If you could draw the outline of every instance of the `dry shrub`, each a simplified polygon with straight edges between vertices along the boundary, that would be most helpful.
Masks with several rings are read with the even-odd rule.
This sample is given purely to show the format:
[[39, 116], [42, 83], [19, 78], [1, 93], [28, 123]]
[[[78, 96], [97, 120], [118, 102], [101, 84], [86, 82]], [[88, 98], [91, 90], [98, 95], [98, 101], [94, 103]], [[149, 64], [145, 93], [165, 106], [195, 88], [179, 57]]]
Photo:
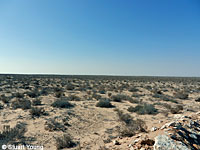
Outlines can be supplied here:
[[66, 134], [62, 135], [64, 136], [58, 137], [56, 139], [56, 144], [57, 150], [63, 149], [66, 148], [71, 148], [76, 146], [76, 143], [73, 141], [71, 136]]
[[125, 114], [121, 111], [117, 109], [114, 111], [116, 111], [119, 118], [119, 120], [122, 124], [122, 125], [119, 131], [120, 135], [123, 136], [130, 137], [136, 134], [137, 133], [142, 132], [146, 132], [147, 127], [145, 122], [144, 121], [140, 119], [136, 119], [134, 120], [129, 114]]

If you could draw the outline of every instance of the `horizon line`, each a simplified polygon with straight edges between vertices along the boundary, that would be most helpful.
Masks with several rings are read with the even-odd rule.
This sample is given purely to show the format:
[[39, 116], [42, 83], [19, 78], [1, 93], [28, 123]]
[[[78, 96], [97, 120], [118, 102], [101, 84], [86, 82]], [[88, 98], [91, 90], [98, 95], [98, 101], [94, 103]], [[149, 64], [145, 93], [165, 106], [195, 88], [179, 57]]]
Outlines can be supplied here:
[[166, 77], [175, 78], [200, 78], [200, 76], [181, 76], [165, 75], [133, 75], [117, 74], [70, 74], [54, 73], [0, 73], [0, 75], [41, 75], [46, 76], [44, 75], [60, 76], [110, 76], [115, 77], [113, 76], [120, 77], [161, 77], [168, 78]]

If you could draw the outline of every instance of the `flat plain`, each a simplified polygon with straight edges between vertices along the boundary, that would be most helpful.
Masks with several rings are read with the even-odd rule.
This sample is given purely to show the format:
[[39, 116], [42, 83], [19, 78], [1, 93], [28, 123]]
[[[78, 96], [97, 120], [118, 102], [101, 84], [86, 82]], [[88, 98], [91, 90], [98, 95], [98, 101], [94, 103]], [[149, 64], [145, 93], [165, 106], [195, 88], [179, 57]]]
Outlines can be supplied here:
[[154, 138], [165, 131], [160, 128], [168, 122], [172, 121], [175, 115], [179, 115], [186, 116], [200, 111], [200, 78], [170, 77], [142, 77], [120, 76], [79, 76], [45, 75], [0, 75], [0, 140], [0, 145], [6, 144], [13, 144], [17, 145], [28, 144], [39, 146], [44, 146], [45, 150], [67, 149], [80, 150], [113, 150], [111, 149], [119, 150], [140, 149], [142, 148], [134, 148], [137, 142], [133, 143], [138, 137], [150, 140], [143, 145], [144, 149], [153, 149]]

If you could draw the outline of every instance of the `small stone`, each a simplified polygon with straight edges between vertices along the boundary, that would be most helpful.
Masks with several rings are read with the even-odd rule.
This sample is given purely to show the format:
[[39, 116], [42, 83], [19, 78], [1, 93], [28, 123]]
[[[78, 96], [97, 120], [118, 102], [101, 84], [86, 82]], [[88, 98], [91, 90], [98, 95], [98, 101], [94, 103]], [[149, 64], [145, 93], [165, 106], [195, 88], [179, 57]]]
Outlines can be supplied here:
[[200, 102], [200, 98], [198, 98], [194, 101], [199, 102]]
[[194, 134], [189, 134], [190, 137], [194, 139], [197, 139], [197, 136]]
[[134, 149], [131, 145], [130, 150], [134, 150]]
[[157, 130], [157, 127], [152, 127], [151, 130], [151, 132], [153, 132]]
[[198, 115], [200, 115], [200, 111], [195, 113]]
[[155, 138], [154, 150], [167, 150], [171, 149], [176, 150], [174, 149], [181, 150], [189, 150], [189, 149], [184, 143], [180, 142], [179, 143], [173, 142], [175, 141], [171, 139], [166, 135], [160, 135]]
[[141, 140], [139, 139], [135, 139], [137, 140], [134, 140], [133, 144], [134, 142], [134, 144], [139, 142]]
[[179, 119], [183, 117], [181, 114], [175, 114], [174, 117], [175, 119]]
[[130, 148], [134, 145], [131, 144], [129, 144], [128, 147]]
[[196, 144], [193, 144], [193, 145], [196, 149], [200, 149], [200, 146]]
[[116, 140], [114, 140], [113, 143], [115, 145], [120, 145], [120, 143]]

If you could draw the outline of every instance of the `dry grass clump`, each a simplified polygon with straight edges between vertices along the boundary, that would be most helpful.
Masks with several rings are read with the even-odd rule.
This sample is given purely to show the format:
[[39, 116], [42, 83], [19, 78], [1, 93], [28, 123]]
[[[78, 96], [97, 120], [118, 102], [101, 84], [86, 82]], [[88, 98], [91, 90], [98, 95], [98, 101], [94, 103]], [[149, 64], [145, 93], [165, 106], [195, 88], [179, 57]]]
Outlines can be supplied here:
[[10, 127], [9, 125], [4, 125], [3, 127], [3, 131], [0, 132], [0, 147], [4, 144], [10, 144], [19, 143], [17, 144], [21, 143], [25, 143], [26, 138], [25, 138], [24, 134], [25, 134], [27, 130], [26, 125], [25, 123], [19, 122], [15, 127], [11, 128]]
[[75, 86], [74, 85], [70, 83], [70, 84], [67, 85], [66, 89], [69, 90], [74, 90], [75, 88]]
[[43, 115], [49, 115], [45, 112], [44, 108], [32, 107], [30, 111], [31, 116], [34, 118], [35, 117], [39, 117]]
[[133, 100], [133, 98], [128, 101], [131, 103], [136, 103], [137, 104], [141, 102], [141, 99], [140, 101], [137, 97], [137, 100], [135, 97]]
[[58, 137], [56, 139], [56, 144], [57, 150], [59, 150], [65, 148], [71, 148], [76, 146], [77, 144], [73, 141], [71, 136], [67, 134], [62, 135], [64, 136]]
[[133, 97], [139, 98], [140, 97], [144, 96], [144, 94], [133, 93], [132, 96]]
[[43, 105], [41, 103], [41, 99], [37, 98], [33, 100], [32, 101], [32, 105], [34, 106]]
[[17, 109], [20, 108], [24, 110], [32, 108], [31, 107], [31, 101], [26, 99], [17, 99], [13, 101], [11, 105], [13, 109]]
[[174, 93], [174, 97], [180, 99], [185, 100], [186, 98], [187, 100], [189, 95], [186, 93], [182, 91], [180, 92], [178, 92]]
[[147, 127], [144, 121], [140, 119], [136, 119], [134, 120], [129, 114], [125, 114], [121, 111], [117, 109], [114, 111], [116, 111], [119, 118], [119, 120], [122, 124], [121, 128], [120, 128], [119, 132], [121, 136], [130, 137], [136, 134], [137, 133], [142, 132], [146, 132]]
[[164, 103], [161, 105], [163, 106], [169, 110], [172, 114], [177, 114], [181, 112], [183, 110], [183, 106], [182, 105], [178, 105], [172, 106], [168, 104]]
[[67, 101], [69, 100], [63, 98], [58, 100], [57, 100], [51, 104], [51, 106], [59, 108], [69, 108], [74, 107], [74, 105]]
[[97, 101], [96, 107], [109, 108], [115, 107], [111, 104], [110, 100], [106, 99], [101, 99], [101, 101], [100, 99], [98, 103]]
[[69, 101], [81, 101], [81, 98], [79, 96], [75, 95], [70, 95], [67, 97]]
[[101, 99], [103, 97], [101, 95], [94, 93], [93, 92], [92, 98], [96, 99], [97, 100]]
[[135, 112], [140, 115], [149, 114], [157, 114], [157, 109], [153, 106], [155, 105], [144, 103], [142, 104], [138, 104], [138, 105], [134, 107], [130, 106], [128, 109], [129, 112]]
[[12, 97], [5, 96], [4, 94], [0, 96], [0, 101], [4, 102], [2, 103], [8, 104], [12, 98]]
[[22, 93], [16, 92], [18, 93], [14, 93], [13, 96], [17, 98], [24, 98], [24, 93]]
[[114, 95], [110, 98], [114, 101], [117, 102], [121, 102], [123, 100], [132, 100], [132, 98], [126, 95], [122, 94], [116, 94], [118, 95]]
[[140, 90], [135, 87], [132, 87], [128, 89], [130, 90], [128, 91], [133, 92], [138, 92]]
[[41, 94], [38, 89], [34, 89], [33, 91], [28, 91], [24, 93], [26, 94], [31, 98], [36, 98], [40, 96]]
[[45, 130], [47, 130], [51, 132], [56, 131], [63, 131], [63, 133], [66, 129], [66, 127], [59, 122], [58, 122], [54, 119], [50, 119], [46, 121], [45, 124]]

